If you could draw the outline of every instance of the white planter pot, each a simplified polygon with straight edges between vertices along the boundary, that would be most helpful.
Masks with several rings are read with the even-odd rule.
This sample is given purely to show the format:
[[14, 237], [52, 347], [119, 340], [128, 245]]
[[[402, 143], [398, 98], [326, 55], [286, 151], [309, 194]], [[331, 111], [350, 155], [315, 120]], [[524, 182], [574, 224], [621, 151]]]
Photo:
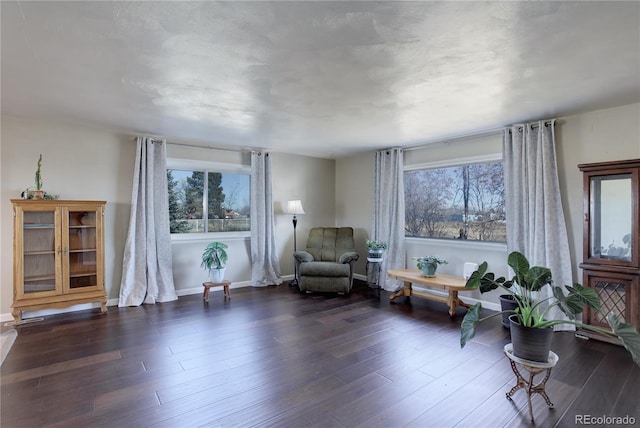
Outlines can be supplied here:
[[209, 272], [210, 281], [214, 283], [218, 283], [223, 281], [224, 279], [225, 268], [220, 268], [222, 269], [210, 269]]

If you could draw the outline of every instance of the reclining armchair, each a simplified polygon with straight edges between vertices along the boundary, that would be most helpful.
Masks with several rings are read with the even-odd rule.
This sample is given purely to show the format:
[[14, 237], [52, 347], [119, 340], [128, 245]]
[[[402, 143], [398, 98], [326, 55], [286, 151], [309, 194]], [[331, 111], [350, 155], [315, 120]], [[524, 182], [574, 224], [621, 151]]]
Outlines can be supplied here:
[[350, 294], [353, 283], [353, 265], [360, 257], [355, 251], [353, 228], [349, 227], [334, 228], [330, 227], [319, 227], [310, 229], [306, 251], [296, 251], [294, 255], [296, 266], [296, 271], [299, 275], [298, 285], [301, 292], [334, 292]]

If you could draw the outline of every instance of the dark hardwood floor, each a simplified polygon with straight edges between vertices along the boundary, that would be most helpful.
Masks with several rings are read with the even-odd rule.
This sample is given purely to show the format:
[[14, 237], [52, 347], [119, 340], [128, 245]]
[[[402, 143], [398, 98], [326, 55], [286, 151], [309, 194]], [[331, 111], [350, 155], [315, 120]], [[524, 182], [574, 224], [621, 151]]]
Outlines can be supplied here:
[[[180, 301], [136, 308], [110, 308], [106, 315], [91, 311], [49, 317], [40, 322], [18, 326], [19, 336], [1, 368], [1, 427], [193, 427], [198, 426], [281, 427], [511, 427], [530, 426], [525, 391], [519, 390], [510, 402], [504, 396], [516, 382], [502, 349], [510, 337], [497, 318], [481, 325], [479, 335], [462, 351], [459, 347], [459, 325], [465, 310], [460, 307], [454, 319], [449, 318], [446, 305], [415, 298], [408, 302], [389, 303], [387, 292], [377, 293], [360, 284], [351, 296], [301, 295], [289, 286], [233, 289], [231, 300], [225, 301], [220, 290], [212, 290], [208, 305], [197, 295], [181, 297]], [[533, 399], [536, 427], [577, 427], [576, 415], [634, 417], [636, 426], [640, 426], [640, 370], [621, 347], [600, 342], [576, 339], [572, 333], [555, 333], [553, 349], [560, 357], [546, 388], [555, 408], [550, 410], [538, 394]]]

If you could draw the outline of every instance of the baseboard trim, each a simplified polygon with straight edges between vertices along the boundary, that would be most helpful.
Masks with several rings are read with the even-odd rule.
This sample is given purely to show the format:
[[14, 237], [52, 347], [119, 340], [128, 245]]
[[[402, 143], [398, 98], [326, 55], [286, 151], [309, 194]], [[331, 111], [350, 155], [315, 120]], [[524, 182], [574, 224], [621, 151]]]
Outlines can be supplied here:
[[[100, 303], [88, 303], [73, 306], [62, 309], [55, 309], [36, 311], [26, 311], [23, 315], [24, 319], [79, 311], [98, 308], [100, 307]], [[460, 297], [465, 303], [474, 304], [479, 302], [482, 303], [483, 308], [495, 311], [501, 311], [500, 304], [470, 297], [460, 294]], [[203, 293], [203, 286], [175, 290], [178, 296], [184, 296]], [[250, 287], [252, 283], [249, 281], [236, 282], [231, 284], [230, 288], [235, 289], [237, 288]], [[0, 315], [0, 322], [13, 321], [12, 313], [4, 313]], [[119, 301], [118, 297], [107, 300], [107, 306], [117, 306]], [[284, 284], [294, 278], [294, 275], [286, 275], [281, 277]], [[446, 296], [442, 291], [428, 288], [428, 292], [439, 295]], [[366, 275], [354, 274], [354, 278], [366, 282]]]
[[[47, 309], [36, 311], [23, 311], [23, 319], [38, 318], [47, 316], [93, 309], [100, 308], [100, 303], [96, 302], [97, 303], [90, 303], [75, 305], [60, 309]], [[201, 284], [200, 286], [186, 289], [180, 289], [176, 290], [177, 297], [203, 293], [203, 288]], [[230, 284], [230, 288], [239, 288], [252, 286], [251, 285], [250, 281], [243, 281]], [[13, 316], [9, 313], [0, 314], [0, 322], [4, 322], [13, 321]], [[107, 300], [107, 306], [118, 306], [119, 298], [112, 298]], [[294, 278], [292, 274], [290, 278]]]

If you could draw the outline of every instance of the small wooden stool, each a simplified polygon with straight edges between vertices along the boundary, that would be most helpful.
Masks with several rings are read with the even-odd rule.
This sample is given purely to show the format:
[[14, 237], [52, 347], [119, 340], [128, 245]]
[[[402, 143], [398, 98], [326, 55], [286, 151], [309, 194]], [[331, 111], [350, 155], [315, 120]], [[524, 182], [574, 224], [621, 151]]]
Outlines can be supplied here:
[[204, 288], [203, 299], [205, 302], [209, 302], [209, 296], [210, 288], [215, 287], [223, 287], [224, 289], [225, 298], [231, 298], [229, 286], [230, 286], [231, 282], [227, 280], [223, 280], [225, 281], [215, 283], [211, 282], [204, 282], [203, 284]]

